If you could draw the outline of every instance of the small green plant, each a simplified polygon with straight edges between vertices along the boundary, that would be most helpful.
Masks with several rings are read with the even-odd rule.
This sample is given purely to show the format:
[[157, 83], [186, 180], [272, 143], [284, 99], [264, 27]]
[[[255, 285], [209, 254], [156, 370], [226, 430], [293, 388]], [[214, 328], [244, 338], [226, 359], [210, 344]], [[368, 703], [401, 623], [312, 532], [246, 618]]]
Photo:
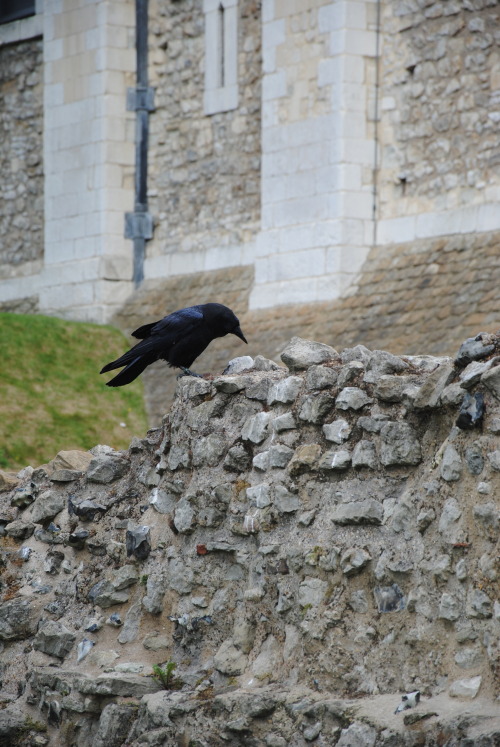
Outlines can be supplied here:
[[144, 586], [147, 586], [148, 576], [148, 574], [142, 574], [140, 578], [140, 584]]
[[174, 672], [177, 666], [177, 664], [173, 661], [168, 661], [162, 666], [158, 664], [152, 666], [153, 672], [151, 676], [166, 690], [178, 690], [183, 686], [183, 682], [178, 678], [174, 678]]

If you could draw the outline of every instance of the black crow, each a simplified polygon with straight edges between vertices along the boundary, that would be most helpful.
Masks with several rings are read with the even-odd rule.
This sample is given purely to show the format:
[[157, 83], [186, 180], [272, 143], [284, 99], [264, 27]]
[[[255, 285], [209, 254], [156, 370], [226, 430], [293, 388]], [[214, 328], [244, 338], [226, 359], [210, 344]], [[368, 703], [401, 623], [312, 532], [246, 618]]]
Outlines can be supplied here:
[[196, 375], [188, 369], [193, 362], [215, 338], [224, 336], [229, 333], [235, 334], [246, 343], [238, 319], [230, 308], [218, 303], [209, 303], [190, 307], [176, 311], [159, 321], [144, 325], [131, 334], [141, 341], [119, 358], [103, 367], [101, 373], [125, 366], [125, 368], [106, 385], [114, 387], [126, 385], [135, 379], [149, 365], [159, 359], [164, 360], [171, 366], [180, 368], [185, 374]]

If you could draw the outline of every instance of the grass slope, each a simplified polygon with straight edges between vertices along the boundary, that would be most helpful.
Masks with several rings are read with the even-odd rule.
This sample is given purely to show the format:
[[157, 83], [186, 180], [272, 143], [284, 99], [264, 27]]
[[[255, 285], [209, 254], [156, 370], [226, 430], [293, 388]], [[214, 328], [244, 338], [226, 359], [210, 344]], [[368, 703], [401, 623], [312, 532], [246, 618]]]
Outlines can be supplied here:
[[0, 468], [15, 470], [27, 465], [37, 466], [50, 460], [61, 449], [88, 449], [101, 442], [118, 449], [127, 447], [133, 435], [143, 435], [147, 427], [141, 381], [122, 388], [107, 388], [104, 383], [112, 377], [98, 374], [102, 366], [126, 350], [127, 342], [122, 334], [114, 328], [41, 316], [0, 313]]

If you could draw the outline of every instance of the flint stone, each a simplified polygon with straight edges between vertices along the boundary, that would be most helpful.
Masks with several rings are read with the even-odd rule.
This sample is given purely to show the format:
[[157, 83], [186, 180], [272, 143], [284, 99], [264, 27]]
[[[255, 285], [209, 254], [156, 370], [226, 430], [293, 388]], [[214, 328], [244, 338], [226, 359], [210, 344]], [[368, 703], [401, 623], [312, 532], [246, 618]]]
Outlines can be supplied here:
[[387, 613], [404, 610], [405, 606], [405, 599], [403, 593], [397, 584], [392, 584], [391, 586], [383, 587], [374, 587], [374, 594], [375, 600], [379, 613]]
[[132, 705], [111, 703], [104, 707], [100, 716], [98, 728], [92, 740], [92, 747], [120, 747], [126, 740], [127, 736], [134, 721], [137, 717], [137, 708], [133, 703]]
[[388, 422], [389, 418], [386, 414], [375, 414], [371, 416], [362, 416], [358, 419], [357, 424], [365, 431], [372, 433], [380, 433], [381, 429], [386, 422]]
[[373, 402], [373, 399], [368, 396], [363, 390], [357, 387], [344, 387], [338, 395], [336, 399], [335, 405], [337, 409], [346, 410], [351, 409], [356, 411]]
[[443, 363], [430, 373], [413, 401], [413, 406], [417, 409], [433, 408], [437, 406], [439, 400], [445, 388], [450, 382], [454, 375], [454, 366], [450, 363]]
[[295, 420], [291, 411], [279, 416], [274, 419], [272, 425], [275, 432], [279, 433], [283, 431], [295, 429], [296, 425]]
[[254, 468], [262, 471], [266, 471], [269, 467], [269, 451], [267, 450], [256, 455], [252, 460], [252, 464]]
[[300, 499], [297, 495], [290, 492], [282, 485], [276, 485], [274, 492], [274, 504], [277, 510], [281, 513], [290, 513], [302, 508]]
[[214, 379], [213, 383], [217, 391], [228, 394], [234, 394], [244, 389], [248, 382], [248, 378], [245, 376], [232, 375], [234, 376], [224, 376]]
[[444, 406], [448, 405], [457, 406], [462, 402], [463, 398], [463, 390], [459, 383], [452, 383], [445, 387], [440, 397], [440, 404], [444, 405]]
[[276, 363], [276, 362], [261, 355], [257, 355], [254, 360], [253, 370], [258, 371], [284, 371], [283, 367]]
[[349, 549], [341, 556], [340, 563], [341, 569], [346, 576], [351, 576], [360, 572], [367, 564], [371, 559], [371, 557], [367, 551], [363, 549], [354, 547]]
[[64, 659], [70, 651], [77, 637], [61, 623], [54, 621], [47, 621], [38, 631], [33, 641], [33, 648], [49, 655], [54, 656], [60, 659]]
[[67, 470], [79, 472], [85, 472], [88, 468], [92, 461], [93, 456], [89, 451], [71, 450], [62, 450], [48, 464], [49, 472], [60, 470]]
[[152, 632], [145, 636], [142, 643], [144, 647], [148, 650], [157, 651], [170, 648], [171, 642], [167, 636]]
[[360, 361], [363, 365], [367, 365], [369, 363], [372, 353], [369, 349], [362, 345], [358, 345], [352, 348], [348, 348], [342, 351], [341, 356], [342, 363], [344, 364], [348, 363], [352, 361]]
[[467, 598], [466, 613], [468, 617], [483, 618], [488, 618], [492, 617], [493, 611], [493, 606], [491, 600], [486, 593], [478, 589], [474, 589], [468, 594]]
[[479, 360], [487, 356], [494, 351], [495, 347], [491, 342], [491, 336], [487, 333], [479, 333], [476, 337], [466, 339], [461, 345], [455, 360], [456, 364], [460, 366], [466, 365], [473, 361]]
[[17, 477], [15, 473], [8, 472], [4, 470], [0, 469], [0, 492], [10, 491], [18, 485], [21, 479]]
[[331, 396], [324, 393], [317, 395], [310, 395], [304, 399], [299, 414], [300, 419], [311, 423], [318, 424], [322, 422], [325, 416], [333, 406], [336, 400]]
[[188, 468], [190, 464], [190, 456], [188, 448], [182, 444], [173, 444], [168, 455], [167, 463], [170, 470], [174, 471], [180, 467]]
[[382, 523], [384, 512], [382, 504], [374, 499], [368, 499], [361, 501], [356, 501], [340, 504], [333, 510], [332, 519], [335, 523], [342, 525], [379, 525]]
[[322, 343], [307, 340], [297, 337], [293, 337], [281, 354], [281, 359], [291, 371], [308, 369], [312, 365], [318, 365], [338, 358], [338, 353], [331, 347]]
[[[31, 485], [24, 486], [15, 490], [14, 495], [11, 499], [10, 504], [15, 507], [24, 508], [32, 504], [35, 499], [35, 487], [32, 482]], [[17, 484], [17, 480], [15, 484]]]
[[484, 465], [484, 459], [482, 453], [481, 448], [479, 444], [475, 443], [465, 449], [465, 459], [467, 467], [470, 473], [474, 475], [478, 475], [482, 472]]
[[268, 436], [268, 428], [271, 417], [271, 414], [266, 412], [260, 412], [246, 420], [241, 431], [241, 436], [243, 440], [249, 440], [256, 444], [260, 443]]
[[206, 437], [195, 440], [193, 447], [193, 459], [192, 457], [193, 466], [197, 467], [206, 464], [212, 467], [219, 463], [226, 446], [225, 441], [219, 435], [211, 434]]
[[338, 373], [337, 386], [339, 390], [342, 389], [359, 377], [365, 370], [362, 363], [358, 361], [352, 361], [341, 367]]
[[348, 422], [343, 419], [337, 419], [331, 423], [323, 425], [322, 430], [326, 439], [340, 445], [350, 438], [351, 428]]
[[156, 576], [149, 574], [146, 583], [146, 594], [142, 600], [142, 604], [145, 609], [152, 614], [156, 615], [161, 613], [163, 610], [163, 602], [165, 591], [165, 585], [163, 576], [157, 577]]
[[337, 380], [338, 374], [336, 370], [328, 367], [318, 365], [320, 366], [312, 366], [307, 370], [306, 379], [306, 386], [308, 390], [324, 389], [335, 385]]
[[99, 455], [93, 458], [88, 469], [86, 477], [88, 481], [100, 484], [108, 484], [124, 476], [128, 469], [129, 465], [128, 461], [121, 456], [109, 455]]
[[258, 508], [263, 508], [271, 504], [269, 485], [267, 483], [263, 483], [256, 486], [247, 488], [246, 493], [247, 499], [251, 502], [249, 504]]
[[462, 611], [462, 606], [458, 599], [451, 594], [445, 592], [442, 594], [439, 606], [439, 613], [438, 617], [441, 619], [445, 619], [451, 621], [455, 621], [459, 618]]
[[229, 471], [244, 472], [249, 468], [251, 459], [243, 444], [237, 444], [229, 449], [223, 463], [224, 468]]
[[127, 564], [113, 572], [110, 581], [115, 591], [120, 591], [137, 583], [138, 579], [138, 573], [134, 566]]
[[318, 463], [318, 468], [324, 470], [343, 470], [348, 468], [351, 463], [351, 454], [346, 450], [331, 450], [324, 453]]
[[35, 612], [31, 606], [30, 600], [25, 598], [16, 598], [0, 604], [0, 640], [5, 641], [28, 638], [36, 631], [37, 618], [35, 616]]
[[17, 744], [18, 740], [22, 738], [26, 731], [26, 714], [21, 711], [17, 705], [13, 706], [8, 706], [0, 711], [0, 744], [7, 746]]
[[49, 544], [61, 544], [65, 541], [65, 537], [61, 535], [60, 528], [51, 523], [47, 529], [40, 527], [35, 529], [34, 536], [40, 541]]
[[468, 575], [467, 564], [464, 557], [457, 562], [455, 569], [455, 574], [458, 580], [462, 581], [466, 580]]
[[362, 439], [357, 444], [352, 455], [352, 466], [355, 468], [360, 468], [367, 467], [365, 468], [375, 469], [378, 463], [375, 445], [371, 440]]
[[400, 402], [406, 397], [411, 400], [410, 394], [412, 383], [411, 377], [407, 376], [383, 375], [378, 380], [374, 392], [375, 396], [380, 400], [392, 403]]
[[473, 669], [480, 666], [484, 660], [481, 650], [477, 648], [465, 648], [458, 651], [454, 658], [456, 665], [463, 669]]
[[23, 519], [19, 519], [8, 523], [5, 527], [5, 533], [9, 536], [15, 539], [22, 540], [29, 538], [34, 533], [35, 529], [35, 524], [31, 522], [27, 522], [22, 520]]
[[496, 365], [484, 373], [481, 377], [481, 381], [493, 394], [497, 399], [500, 399], [500, 365]]
[[459, 697], [471, 699], [475, 698], [478, 693], [481, 686], [482, 679], [480, 675], [469, 679], [456, 680], [450, 685], [449, 694], [452, 697]]
[[306, 578], [300, 585], [298, 591], [298, 602], [301, 607], [305, 607], [309, 605], [314, 606], [320, 605], [325, 596], [328, 586], [327, 582], [317, 578]]
[[495, 504], [494, 502], [484, 504], [475, 506], [474, 505], [473, 512], [474, 518], [482, 524], [486, 528], [497, 530], [500, 523], [500, 511]]
[[280, 647], [276, 639], [273, 635], [269, 635], [262, 644], [261, 649], [257, 657], [252, 664], [252, 674], [260, 680], [265, 678], [272, 681], [277, 679], [279, 668], [282, 661], [282, 656]]
[[277, 402], [283, 404], [294, 402], [302, 385], [302, 378], [295, 376], [290, 376], [273, 384], [269, 391], [268, 395], [267, 404], [271, 406]]
[[214, 658], [214, 667], [220, 672], [232, 676], [240, 675], [246, 667], [248, 657], [241, 650], [237, 649], [232, 640], [228, 639], [222, 643]]
[[378, 381], [381, 376], [403, 372], [409, 368], [408, 364], [398, 357], [388, 352], [379, 350], [374, 350], [371, 354], [370, 358], [366, 365], [366, 372], [363, 380], [368, 383], [374, 383]]
[[277, 445], [271, 447], [268, 452], [268, 463], [270, 468], [283, 468], [287, 466], [294, 453], [292, 449], [284, 445]]
[[253, 399], [261, 401], [267, 401], [269, 392], [273, 385], [273, 383], [270, 378], [264, 377], [266, 378], [258, 378], [250, 382], [246, 387], [245, 394], [248, 399]]
[[292, 458], [288, 465], [288, 470], [291, 475], [297, 475], [304, 471], [314, 469], [316, 466], [321, 454], [321, 447], [317, 444], [310, 444], [301, 446], [296, 449]]
[[30, 509], [30, 520], [38, 524], [51, 520], [64, 509], [66, 504], [65, 497], [61, 494], [57, 494], [51, 491], [45, 491], [36, 498]]
[[60, 469], [53, 472], [50, 476], [50, 480], [53, 482], [69, 482], [74, 481], [80, 478], [83, 473], [78, 471], [65, 469]]
[[[168, 585], [170, 589], [172, 589], [180, 594], [190, 594], [194, 585], [194, 574], [191, 568], [186, 565], [185, 561], [179, 558], [170, 558], [168, 564]], [[207, 543], [207, 550], [209, 548]]]
[[464, 389], [470, 389], [479, 382], [483, 374], [487, 372], [493, 366], [493, 361], [481, 362], [476, 361], [469, 364], [461, 373], [459, 377], [460, 386]]
[[369, 606], [368, 599], [364, 590], [359, 590], [352, 593], [349, 599], [348, 603], [350, 608], [355, 612], [361, 614], [365, 614], [368, 610]]
[[194, 528], [195, 520], [194, 522], [195, 514], [193, 507], [187, 497], [181, 499], [176, 506], [174, 513], [174, 518], [173, 520], [175, 527], [179, 533], [184, 534], [191, 532]]
[[479, 426], [483, 418], [485, 410], [483, 393], [477, 392], [472, 396], [467, 392], [463, 400], [458, 417], [455, 424], [462, 430], [467, 430]]
[[462, 472], [462, 461], [456, 449], [452, 444], [448, 444], [444, 451], [440, 469], [441, 476], [446, 482], [456, 481], [460, 479]]
[[126, 545], [127, 557], [134, 555], [137, 559], [142, 560], [147, 558], [151, 551], [150, 534], [150, 530], [149, 526], [131, 526], [127, 529], [126, 536]]
[[414, 465], [419, 463], [422, 459], [420, 443], [414, 430], [408, 423], [400, 422], [389, 422], [382, 426], [380, 433], [381, 439], [381, 450], [380, 455], [381, 461], [384, 466], [397, 465]]
[[126, 614], [125, 619], [117, 640], [122, 644], [129, 643], [137, 639], [140, 623], [142, 616], [141, 602], [136, 602], [129, 607]]
[[113, 586], [110, 581], [104, 579], [93, 586], [88, 595], [94, 604], [104, 609], [114, 605], [122, 604], [128, 601], [129, 597], [129, 593], [122, 591], [117, 591]]
[[489, 461], [491, 466], [494, 471], [500, 471], [500, 450], [495, 450], [487, 454], [488, 461]]
[[176, 504], [176, 499], [174, 495], [157, 487], [152, 490], [149, 501], [150, 505], [160, 514], [167, 514], [172, 512]]
[[342, 729], [340, 738], [337, 743], [337, 747], [374, 747], [376, 741], [377, 733], [376, 729], [366, 724], [359, 722], [354, 722], [347, 729]]
[[115, 696], [140, 698], [144, 695], [151, 693], [157, 692], [162, 688], [154, 679], [134, 674], [115, 672], [110, 672], [93, 678], [79, 677], [75, 685], [77, 690], [82, 694], [102, 696]]
[[254, 364], [254, 359], [250, 356], [240, 356], [230, 360], [228, 364], [223, 373], [223, 375], [227, 376], [241, 373], [243, 371], [247, 371], [253, 368]]
[[443, 507], [439, 522], [439, 531], [444, 535], [447, 542], [452, 543], [457, 541], [457, 523], [462, 515], [462, 511], [459, 507], [458, 501], [454, 498], [448, 498]]

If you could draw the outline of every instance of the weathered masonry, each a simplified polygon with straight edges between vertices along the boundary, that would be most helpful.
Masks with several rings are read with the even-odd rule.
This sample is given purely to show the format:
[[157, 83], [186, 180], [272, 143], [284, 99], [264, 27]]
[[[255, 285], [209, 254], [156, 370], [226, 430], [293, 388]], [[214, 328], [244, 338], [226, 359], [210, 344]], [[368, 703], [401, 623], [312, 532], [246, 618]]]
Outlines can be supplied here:
[[[393, 324], [382, 327], [383, 316], [369, 312], [384, 296], [395, 297], [386, 284], [387, 268], [397, 262], [403, 283], [427, 269], [420, 283], [439, 330], [453, 316], [455, 329], [470, 323], [450, 305], [439, 306], [442, 288], [461, 300], [458, 311], [477, 303], [476, 329], [496, 323], [486, 304], [498, 299], [499, 157], [500, 8], [496, 0], [263, 0], [177, 0], [150, 0], [147, 9], [149, 30], [147, 92], [137, 94], [149, 123], [147, 211], [152, 221], [133, 227], [147, 236], [142, 270], [152, 307], [170, 312], [169, 288], [181, 285], [193, 301], [203, 301], [209, 273], [224, 275], [244, 266], [245, 302], [237, 313], [285, 319], [289, 308], [321, 303], [333, 317], [363, 289], [372, 288], [364, 315], [350, 327], [351, 335], [370, 327], [379, 346], [389, 346]], [[3, 308], [27, 308], [79, 319], [110, 320], [134, 294], [132, 241], [124, 236], [125, 213], [133, 212], [137, 177], [134, 140], [136, 112], [127, 107], [127, 90], [136, 88], [136, 15], [133, 0], [47, 0], [34, 4], [35, 14], [0, 25], [2, 65], [2, 174], [7, 198], [1, 206], [0, 299]], [[449, 247], [470, 254], [485, 268], [481, 277], [458, 276], [448, 265]], [[412, 320], [422, 331], [425, 319], [418, 314]]]
[[[360, 345], [337, 352], [328, 345], [294, 338], [282, 352], [283, 366], [261, 356], [233, 359], [228, 374], [210, 379], [182, 378], [163, 423], [121, 453], [101, 444], [88, 452], [62, 451], [48, 465], [13, 476], [0, 472], [0, 561], [3, 567], [0, 607], [0, 670], [5, 708], [0, 709], [0, 737], [5, 743], [61, 747], [176, 745], [255, 747], [432, 747], [437, 744], [497, 746], [500, 738], [499, 695], [500, 614], [498, 552], [500, 460], [500, 335], [485, 335], [465, 341], [454, 358], [399, 356]], [[170, 689], [151, 676], [153, 664], [177, 663]], [[403, 693], [421, 692], [420, 704], [411, 710], [395, 713]]]

